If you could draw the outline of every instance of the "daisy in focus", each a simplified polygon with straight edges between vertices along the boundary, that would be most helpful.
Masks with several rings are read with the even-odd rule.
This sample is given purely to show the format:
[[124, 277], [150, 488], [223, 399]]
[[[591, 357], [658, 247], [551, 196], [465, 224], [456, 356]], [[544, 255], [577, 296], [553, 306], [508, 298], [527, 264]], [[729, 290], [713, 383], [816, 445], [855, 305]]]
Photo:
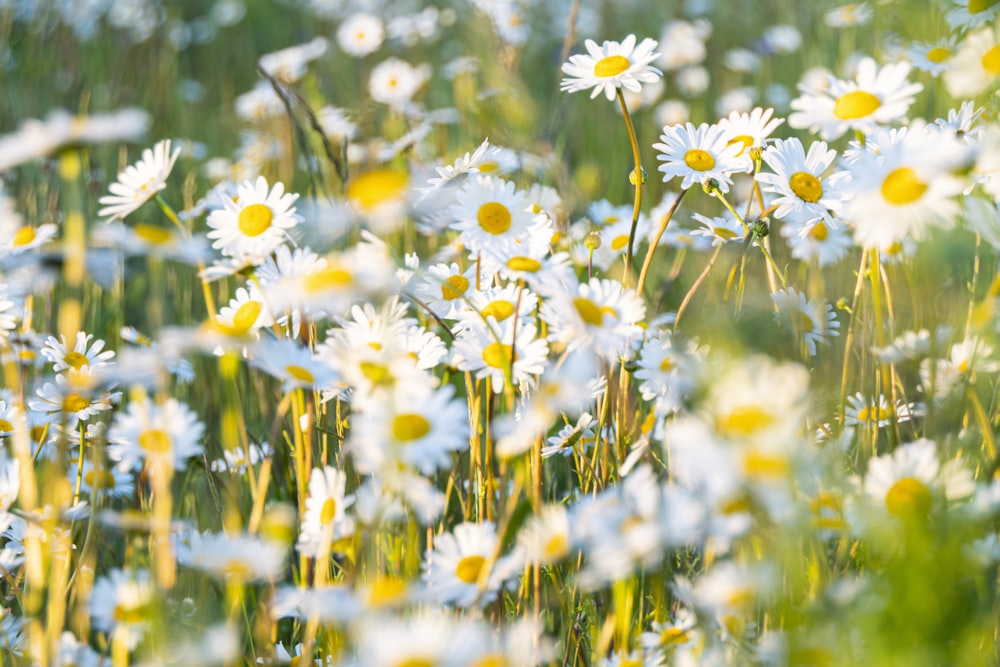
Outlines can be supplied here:
[[683, 126], [664, 127], [660, 142], [652, 145], [658, 152], [657, 159], [664, 163], [657, 168], [663, 173], [663, 181], [668, 182], [675, 177], [682, 177], [681, 189], [685, 189], [710, 179], [718, 180], [719, 188], [724, 193], [728, 191], [732, 181], [728, 174], [745, 170], [745, 164], [739, 157], [744, 149], [744, 142], [732, 142], [722, 126], [703, 123], [696, 128], [690, 121]]
[[571, 93], [593, 88], [591, 99], [603, 93], [609, 101], [614, 100], [618, 89], [624, 88], [634, 92], [641, 91], [641, 83], [651, 83], [657, 81], [663, 72], [650, 64], [660, 56], [655, 51], [658, 43], [647, 37], [636, 47], [636, 35], [629, 35], [623, 42], [605, 41], [600, 46], [592, 40], [586, 40], [587, 55], [579, 54], [570, 56], [569, 62], [562, 64], [562, 71], [568, 76], [560, 83], [560, 89]]
[[166, 181], [181, 151], [179, 147], [172, 151], [170, 139], [158, 142], [152, 149], [148, 148], [143, 151], [141, 159], [134, 164], [127, 167], [118, 176], [117, 181], [108, 187], [111, 194], [103, 196], [97, 201], [104, 206], [98, 212], [99, 217], [110, 216], [108, 220], [123, 219], [136, 210], [166, 187]]
[[757, 178], [765, 190], [778, 196], [769, 203], [778, 206], [774, 214], [776, 218], [790, 222], [802, 230], [807, 230], [817, 223], [824, 223], [833, 229], [838, 226], [833, 214], [840, 209], [845, 197], [839, 186], [849, 179], [848, 173], [841, 171], [825, 176], [824, 174], [837, 157], [836, 150], [827, 150], [827, 144], [821, 141], [812, 143], [807, 154], [799, 138], [779, 140], [764, 151], [762, 159], [774, 173], [760, 173]]
[[238, 187], [236, 200], [222, 199], [225, 208], [211, 212], [207, 220], [208, 226], [212, 228], [207, 237], [215, 240], [213, 247], [219, 249], [225, 255], [238, 258], [255, 258], [261, 260], [272, 252], [288, 238], [288, 231], [302, 221], [293, 204], [299, 196], [293, 193], [285, 193], [283, 184], [279, 182], [270, 188], [265, 177], [261, 176], [254, 182], [246, 181]]

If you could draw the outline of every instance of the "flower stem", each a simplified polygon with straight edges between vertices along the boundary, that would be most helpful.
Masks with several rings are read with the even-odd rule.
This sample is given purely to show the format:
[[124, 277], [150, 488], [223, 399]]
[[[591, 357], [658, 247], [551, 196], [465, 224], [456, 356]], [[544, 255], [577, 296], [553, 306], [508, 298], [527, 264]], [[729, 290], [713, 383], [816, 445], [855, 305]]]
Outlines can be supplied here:
[[642, 265], [636, 289], [637, 293], [641, 296], [645, 282], [655, 249], [657, 248], [661, 238], [688, 189], [684, 189], [680, 193], [661, 223], [659, 230], [651, 241]]
[[625, 261], [625, 269], [622, 282], [625, 287], [630, 286], [631, 281], [633, 252], [635, 235], [641, 206], [642, 187], [645, 180], [645, 175], [641, 165], [641, 161], [637, 139], [624, 96], [622, 89], [618, 87], [617, 95], [626, 125], [632, 149], [634, 164], [634, 170], [629, 178], [635, 188], [635, 194], [632, 221], [630, 229]]

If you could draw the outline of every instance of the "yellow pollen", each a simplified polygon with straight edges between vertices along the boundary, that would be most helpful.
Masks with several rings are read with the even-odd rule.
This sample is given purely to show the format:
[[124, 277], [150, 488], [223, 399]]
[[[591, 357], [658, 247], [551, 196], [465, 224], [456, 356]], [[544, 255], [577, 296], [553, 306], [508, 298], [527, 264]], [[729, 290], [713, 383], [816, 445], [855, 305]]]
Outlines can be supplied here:
[[[32, 441], [36, 443], [40, 443], [45, 438], [47, 430], [46, 426], [32, 426], [30, 430], [30, 436]], [[64, 403], [65, 406], [65, 400]]]
[[138, 440], [140, 447], [144, 450], [151, 453], [165, 453], [170, 451], [172, 447], [172, 438], [164, 429], [147, 429], [139, 435]]
[[393, 170], [375, 170], [359, 176], [351, 181], [347, 189], [348, 198], [364, 211], [370, 211], [382, 204], [401, 199], [405, 193], [405, 189], [407, 185], [407, 173]]
[[631, 65], [629, 59], [621, 55], [605, 56], [594, 65], [594, 75], [605, 78], [616, 76], [627, 70]]
[[486, 305], [480, 313], [485, 317], [493, 316], [499, 323], [510, 317], [514, 312], [514, 305], [508, 301], [504, 300], [495, 300]]
[[69, 394], [63, 399], [62, 408], [64, 412], [73, 413], [83, 410], [90, 405], [90, 401], [86, 398], [75, 392]]
[[856, 90], [840, 96], [835, 102], [834, 109], [834, 114], [838, 119], [847, 120], [862, 118], [870, 115], [881, 106], [881, 102], [878, 97], [865, 91]]
[[359, 366], [362, 375], [374, 385], [387, 385], [392, 383], [392, 375], [388, 367], [374, 362], [362, 361]]
[[517, 271], [532, 272], [530, 273], [538, 272], [541, 268], [541, 263], [537, 260], [529, 257], [519, 256], [511, 257], [507, 262], [507, 266], [512, 270]]
[[619, 667], [643, 667], [643, 661], [636, 659], [627, 659], [619, 662]]
[[74, 351], [66, 354], [63, 359], [64, 363], [78, 371], [82, 369], [85, 366], [89, 365], [89, 360], [85, 354]]
[[509, 367], [513, 354], [513, 350], [511, 346], [502, 344], [498, 342], [493, 342], [486, 346], [483, 351], [482, 356], [485, 363], [492, 368], [505, 369]]
[[699, 149], [689, 149], [684, 156], [684, 163], [690, 168], [697, 171], [708, 171], [715, 167], [715, 160], [713, 156], [706, 151]]
[[405, 413], [394, 417], [391, 428], [393, 437], [396, 441], [403, 442], [410, 442], [418, 440], [426, 436], [431, 430], [431, 424], [426, 418], [419, 414], [413, 413]]
[[270, 227], [273, 219], [273, 213], [269, 207], [263, 204], [255, 203], [247, 206], [242, 209], [238, 216], [238, 227], [240, 232], [246, 236], [251, 237], [255, 237], [260, 235], [267, 231]]
[[504, 233], [511, 227], [512, 217], [510, 212], [507, 207], [498, 202], [488, 202], [480, 206], [477, 215], [478, 223], [483, 230], [492, 235], [499, 235]]
[[394, 667], [436, 667], [436, 662], [425, 658], [408, 658], [392, 666]]
[[738, 234], [732, 230], [725, 227], [714, 227], [713, 231], [715, 235], [723, 239], [728, 240], [738, 238]]
[[115, 621], [120, 624], [130, 625], [139, 623], [143, 620], [142, 607], [129, 608], [122, 605], [116, 605], [113, 610], [112, 614]]
[[495, 172], [499, 170], [499, 165], [495, 162], [485, 162], [479, 165], [478, 169], [480, 173], [490, 173]]
[[676, 367], [671, 357], [665, 357], [661, 362], [658, 369], [662, 372], [666, 372], [672, 370]]
[[785, 457], [778, 455], [765, 453], [757, 451], [751, 451], [745, 457], [743, 463], [744, 472], [748, 477], [760, 479], [765, 478], [771, 479], [784, 477], [789, 472], [789, 464]]
[[134, 225], [134, 232], [143, 240], [154, 245], [162, 245], [171, 241], [173, 237], [172, 233], [168, 230], [163, 228], [141, 223]]
[[304, 290], [311, 293], [320, 292], [329, 289], [343, 288], [352, 284], [354, 276], [348, 271], [342, 268], [328, 268], [315, 272], [311, 273], [304, 278], [303, 284]]
[[857, 419], [862, 422], [875, 421], [881, 421], [889, 418], [890, 412], [884, 409], [880, 406], [866, 406], [859, 411]]
[[262, 303], [257, 301], [251, 300], [240, 305], [233, 317], [233, 332], [238, 335], [243, 335], [247, 334], [257, 321], [262, 309]]
[[301, 366], [295, 365], [289, 365], [284, 369], [288, 375], [295, 380], [307, 385], [312, 385], [315, 381], [315, 376], [307, 369]]
[[452, 275], [444, 280], [441, 287], [442, 294], [442, 298], [449, 301], [459, 298], [468, 290], [470, 284], [468, 279], [462, 275]]
[[0, 432], [7, 433], [13, 432], [14, 428], [12, 423], [4, 419], [0, 418]]
[[923, 482], [911, 477], [904, 477], [897, 481], [886, 494], [885, 501], [888, 511], [895, 516], [902, 518], [926, 516], [930, 510], [932, 502], [931, 491]]
[[828, 229], [823, 222], [818, 222], [809, 232], [810, 236], [816, 240], [821, 242], [826, 240], [828, 237]]
[[936, 47], [929, 50], [926, 55], [927, 59], [931, 62], [939, 64], [948, 59], [951, 55], [951, 50], [945, 47]]
[[584, 297], [574, 298], [574, 305], [581, 318], [584, 322], [593, 326], [601, 326], [603, 322], [603, 317], [601, 309], [592, 301]]
[[789, 179], [789, 184], [792, 191], [799, 199], [809, 203], [815, 203], [819, 201], [823, 194], [823, 189], [820, 181], [813, 175], [807, 172], [795, 172]]
[[1000, 45], [995, 45], [984, 54], [981, 60], [981, 64], [986, 71], [995, 76], [1000, 74]]
[[380, 342], [374, 341], [372, 341], [366, 344], [371, 349], [377, 351], [381, 351], [383, 346]]
[[481, 657], [472, 663], [471, 663], [470, 667], [506, 667], [509, 663], [503, 655], [499, 654], [491, 654]]
[[34, 228], [29, 226], [19, 228], [13, 237], [13, 247], [21, 247], [29, 244], [36, 239], [36, 233]]
[[883, 181], [881, 188], [882, 195], [887, 202], [894, 205], [904, 205], [912, 203], [920, 199], [928, 189], [928, 185], [919, 179], [914, 171], [908, 167], [898, 167], [889, 173]]
[[331, 523], [336, 516], [337, 510], [337, 505], [335, 499], [331, 498], [327, 498], [322, 505], [319, 519], [321, 525], [326, 525]]
[[745, 437], [750, 436], [772, 425], [775, 420], [774, 416], [758, 405], [745, 405], [738, 407], [726, 414], [721, 416], [718, 422], [718, 429], [725, 435], [732, 437]]
[[612, 240], [611, 244], [611, 248], [616, 251], [622, 250], [627, 246], [629, 237], [627, 234], [623, 234], [616, 237]]
[[84, 475], [84, 482], [93, 489], [97, 488], [106, 489], [115, 486], [115, 479], [113, 474], [108, 471], [100, 471], [92, 469]]
[[811, 317], [806, 313], [802, 311], [797, 311], [794, 315], [797, 324], [801, 331], [806, 332], [814, 331], [816, 327], [815, 323]]
[[456, 567], [456, 576], [465, 583], [469, 584], [473, 584], [477, 582], [481, 572], [485, 563], [485, 557], [478, 555], [472, 555], [461, 558]]
[[727, 146], [734, 145], [738, 143], [742, 144], [742, 147], [737, 155], [738, 156], [742, 155], [746, 150], [752, 146], [754, 142], [752, 137], [748, 135], [738, 135], [727, 142]]

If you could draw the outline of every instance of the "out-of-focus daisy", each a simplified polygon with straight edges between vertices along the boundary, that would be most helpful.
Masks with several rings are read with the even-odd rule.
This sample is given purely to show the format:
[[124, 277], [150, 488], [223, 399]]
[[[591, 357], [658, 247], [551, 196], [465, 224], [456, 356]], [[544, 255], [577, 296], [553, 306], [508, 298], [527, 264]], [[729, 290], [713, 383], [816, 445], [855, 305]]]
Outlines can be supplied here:
[[995, 27], [987, 27], [973, 32], [966, 36], [949, 62], [950, 67], [944, 74], [944, 80], [950, 94], [957, 99], [974, 97], [996, 85], [1000, 80], [1000, 38]]
[[959, 463], [941, 466], [938, 459], [936, 444], [932, 440], [922, 439], [899, 447], [891, 453], [870, 460], [864, 483], [865, 493], [876, 502], [883, 503], [886, 510], [896, 518], [906, 519], [926, 517], [935, 503], [935, 496], [950, 500], [970, 496], [975, 489], [970, 473], [961, 468], [961, 459], [953, 459]]
[[95, 630], [109, 633], [117, 638], [130, 648], [134, 648], [142, 638], [154, 617], [156, 601], [156, 589], [148, 570], [128, 570], [114, 569], [105, 576], [98, 578], [90, 592], [89, 608], [91, 623]]
[[586, 40], [587, 55], [579, 54], [570, 56], [569, 62], [562, 64], [562, 72], [568, 76], [560, 83], [560, 89], [570, 92], [592, 89], [591, 99], [603, 93], [609, 101], [614, 100], [618, 89], [623, 88], [638, 92], [641, 88], [641, 83], [651, 83], [661, 76], [662, 72], [650, 64], [660, 55], [655, 52], [657, 42], [649, 38], [644, 39], [637, 47], [635, 35], [629, 34], [623, 42], [605, 41], [600, 46], [592, 40]]
[[308, 63], [319, 58], [326, 52], [328, 43], [324, 37], [317, 37], [309, 42], [289, 47], [273, 52], [262, 55], [258, 61], [258, 65], [267, 75], [286, 83], [294, 83], [305, 75]]
[[582, 283], [567, 292], [553, 294], [541, 307], [541, 318], [549, 325], [549, 339], [573, 349], [578, 347], [590, 350], [598, 356], [612, 362], [629, 349], [641, 336], [641, 329], [638, 324], [645, 316], [645, 305], [632, 289], [624, 288], [621, 283], [613, 280], [594, 278], [587, 283]]
[[108, 432], [108, 457], [124, 469], [138, 470], [147, 460], [154, 468], [165, 464], [176, 470], [185, 470], [189, 458], [201, 455], [203, 449], [201, 442], [205, 426], [186, 405], [173, 398], [168, 398], [160, 403], [155, 403], [147, 396], [130, 402], [126, 411], [117, 414]]
[[427, 65], [414, 66], [398, 58], [392, 57], [374, 67], [369, 78], [368, 91], [374, 101], [388, 105], [398, 110], [404, 109], [416, 93], [423, 85], [429, 77], [431, 71]]
[[223, 451], [223, 458], [213, 460], [210, 465], [210, 469], [214, 472], [230, 472], [236, 474], [244, 474], [247, 469], [257, 465], [264, 459], [273, 455], [274, 451], [269, 443], [265, 442], [260, 444], [251, 444], [245, 449], [241, 446]]
[[274, 321], [263, 295], [255, 282], [249, 282], [247, 286], [238, 288], [234, 296], [227, 305], [222, 307], [214, 320], [214, 326], [224, 334], [236, 337], [245, 337], [252, 334], [256, 334], [260, 328], [271, 326]]
[[663, 45], [663, 50], [657, 63], [670, 71], [678, 70], [684, 66], [698, 64], [706, 58], [707, 52], [705, 44], [711, 34], [711, 25], [706, 22], [694, 22], [682, 20], [674, 20], [667, 23], [662, 27], [659, 43]]
[[814, 262], [821, 267], [836, 263], [846, 255], [849, 248], [853, 246], [851, 235], [845, 224], [831, 229], [824, 221], [818, 221], [810, 227], [803, 227], [793, 224], [783, 225], [780, 230], [786, 241], [793, 257], [809, 262]]
[[596, 421], [590, 413], [584, 411], [576, 422], [568, 424], [559, 430], [557, 434], [547, 439], [547, 445], [542, 447], [541, 456], [546, 458], [559, 454], [567, 456], [576, 452], [585, 452], [594, 442], [595, 431], [594, 426]]
[[819, 300], [807, 300], [805, 294], [798, 292], [793, 288], [781, 290], [770, 295], [778, 311], [777, 315], [789, 324], [794, 334], [802, 340], [810, 355], [817, 354], [817, 343], [829, 344], [829, 338], [839, 335], [839, 323], [831, 305]]
[[[91, 460], [86, 459], [79, 475], [80, 483], [80, 492], [94, 498], [100, 497], [125, 498], [131, 496], [135, 488], [133, 472], [114, 468], [96, 467]], [[77, 480], [79, 468], [77, 463], [73, 462], [69, 467], [67, 475], [69, 479]]]
[[117, 181], [109, 186], [110, 195], [101, 196], [98, 201], [104, 206], [97, 212], [100, 217], [108, 216], [112, 220], [125, 218], [166, 187], [166, 181], [181, 151], [179, 147], [171, 151], [171, 140], [163, 140], [154, 145], [152, 150], [148, 148], [143, 151], [141, 159], [134, 164], [127, 167], [118, 176]]
[[700, 359], [697, 344], [692, 342], [685, 346], [679, 344], [668, 334], [664, 334], [660, 337], [650, 338], [644, 342], [637, 360], [637, 367], [633, 374], [639, 383], [639, 390], [643, 400], [651, 402], [655, 413], [659, 415], [665, 415], [681, 408], [688, 395], [695, 387], [697, 371]]
[[428, 180], [426, 187], [420, 189], [421, 195], [426, 196], [461, 176], [466, 174], [492, 171], [495, 166], [491, 161], [501, 151], [500, 147], [491, 146], [488, 139], [484, 140], [472, 153], [466, 153], [452, 164], [441, 167], [435, 167], [437, 176]]
[[859, 26], [867, 24], [871, 19], [873, 15], [871, 7], [866, 3], [858, 3], [839, 6], [827, 12], [824, 16], [824, 21], [828, 27], [835, 28], [842, 28]]
[[176, 555], [179, 564], [202, 571], [212, 576], [242, 583], [278, 581], [284, 573], [286, 557], [286, 547], [274, 541], [247, 534], [203, 533], [192, 532], [178, 540]]
[[751, 154], [752, 149], [763, 149], [766, 141], [776, 128], [784, 122], [784, 118], [772, 118], [773, 109], [764, 109], [757, 107], [747, 114], [734, 111], [718, 123], [726, 137], [727, 143], [740, 145], [741, 149], [737, 156], [744, 164], [746, 171], [752, 171], [755, 163]]
[[427, 596], [439, 604], [453, 604], [460, 607], [469, 607], [478, 603], [481, 607], [494, 600], [500, 587], [523, 567], [524, 558], [519, 549], [493, 560], [498, 539], [494, 526], [491, 522], [473, 523], [466, 522], [456, 525], [451, 533], [445, 533], [436, 537], [434, 541], [434, 548], [426, 554], [423, 577]]
[[802, 36], [800, 31], [795, 26], [786, 24], [771, 25], [765, 30], [762, 37], [763, 43], [768, 51], [779, 54], [793, 53], [801, 47], [802, 41]]
[[675, 177], [682, 177], [681, 189], [685, 189], [710, 179], [717, 180], [721, 192], [727, 192], [732, 181], [729, 174], [743, 170], [745, 165], [738, 157], [745, 146], [741, 143], [730, 143], [722, 126], [703, 123], [696, 128], [691, 122], [682, 126], [664, 127], [660, 142], [652, 145], [658, 151], [657, 159], [664, 163], [657, 168], [663, 173], [663, 181], [668, 182]]
[[885, 428], [891, 423], [894, 413], [896, 421], [901, 422], [909, 421], [913, 415], [914, 405], [897, 400], [895, 408], [890, 406], [884, 395], [880, 394], [877, 399], [867, 399], [860, 392], [847, 397], [847, 403], [844, 419], [845, 426], [855, 424], [867, 427], [877, 423], [877, 428]]
[[806, 128], [819, 133], [822, 139], [829, 141], [838, 138], [850, 128], [867, 134], [880, 125], [904, 119], [916, 93], [923, 89], [922, 84], [906, 82], [912, 65], [904, 62], [886, 65], [880, 69], [872, 58], [864, 58], [857, 64], [857, 73], [852, 81], [839, 80], [831, 76], [826, 89], [822, 90], [800, 83], [803, 95], [792, 101], [791, 106], [795, 111], [788, 118], [789, 126], [799, 129]]
[[382, 20], [375, 15], [365, 12], [359, 12], [351, 15], [341, 23], [337, 30], [336, 36], [338, 44], [344, 52], [356, 58], [360, 58], [375, 52], [381, 47], [385, 37], [385, 29]]
[[57, 374], [53, 382], [47, 382], [36, 390], [36, 398], [28, 402], [31, 410], [47, 413], [57, 413], [67, 420], [67, 425], [74, 426], [81, 420], [87, 420], [103, 411], [110, 410], [113, 404], [120, 396], [120, 392], [113, 392], [102, 386], [95, 384], [93, 376], [89, 374]]
[[652, 622], [650, 631], [644, 632], [640, 635], [639, 640], [645, 651], [652, 653], [669, 654], [673, 651], [693, 644], [700, 638], [701, 634], [699, 630], [696, 615], [682, 606], [673, 616], [673, 618], [662, 622]]
[[316, 357], [308, 348], [302, 347], [293, 341], [268, 339], [260, 342], [252, 348], [250, 363], [283, 382], [282, 391], [287, 392], [297, 389], [333, 389], [338, 381], [337, 373], [326, 362]]
[[948, 23], [952, 29], [965, 31], [994, 21], [1000, 11], [1000, 6], [992, 0], [950, 0], [950, 7], [947, 12], [946, 17]]
[[37, 226], [27, 225], [12, 226], [8, 228], [5, 223], [14, 221], [9, 218], [5, 220], [0, 212], [0, 257], [7, 255], [17, 255], [41, 247], [56, 237], [58, 233], [58, 226], [52, 223], [46, 223]]
[[95, 337], [84, 332], [77, 332], [74, 347], [70, 349], [64, 336], [60, 336], [60, 340], [56, 340], [53, 336], [49, 336], [40, 353], [53, 364], [52, 370], [58, 373], [67, 370], [88, 372], [111, 364], [116, 352], [112, 350], [104, 350], [105, 341], [101, 339], [96, 339], [91, 346], [90, 341]]
[[221, 250], [225, 255], [239, 258], [246, 257], [263, 259], [287, 239], [289, 230], [303, 220], [297, 215], [293, 204], [299, 196], [293, 193], [285, 193], [283, 184], [278, 182], [269, 188], [267, 181], [262, 175], [255, 182], [246, 181], [237, 188], [237, 197], [235, 201], [224, 199], [224, 209], [213, 211], [207, 219], [207, 225], [212, 228], [207, 237], [215, 240], [213, 247]]
[[304, 556], [316, 558], [322, 549], [324, 540], [328, 546], [354, 533], [354, 520], [345, 512], [354, 502], [354, 496], [345, 493], [347, 477], [343, 472], [330, 466], [312, 469], [309, 482], [309, 494], [306, 501], [296, 550]]
[[747, 232], [745, 224], [728, 212], [724, 212], [721, 216], [711, 218], [697, 213], [692, 214], [692, 219], [700, 224], [698, 228], [691, 230], [690, 234], [697, 237], [705, 237], [711, 240], [711, 246], [716, 246], [731, 242], [742, 242]]
[[936, 77], [949, 70], [952, 66], [951, 60], [956, 51], [954, 41], [950, 39], [943, 39], [930, 43], [914, 43], [906, 51], [907, 57], [916, 69], [926, 72]]
[[957, 109], [953, 108], [949, 110], [946, 117], [935, 119], [934, 125], [948, 132], [952, 132], [960, 139], [968, 143], [979, 143], [983, 133], [982, 128], [977, 125], [981, 121], [984, 107], [977, 107], [973, 101], [965, 101]]
[[546, 506], [525, 522], [518, 534], [518, 543], [524, 551], [525, 557], [528, 562], [547, 564], [559, 561], [570, 554], [572, 541], [570, 531], [569, 516], [565, 506], [560, 504]]
[[812, 143], [807, 154], [798, 138], [778, 140], [764, 151], [762, 159], [774, 173], [760, 173], [757, 180], [763, 185], [764, 191], [773, 193], [778, 196], [770, 203], [778, 206], [774, 214], [778, 218], [794, 223], [801, 229], [807, 229], [817, 222], [822, 221], [829, 227], [838, 227], [834, 216], [845, 198], [839, 186], [849, 178], [848, 172], [839, 171], [824, 177], [824, 173], [836, 159], [836, 150], [827, 150], [827, 143], [820, 141]]

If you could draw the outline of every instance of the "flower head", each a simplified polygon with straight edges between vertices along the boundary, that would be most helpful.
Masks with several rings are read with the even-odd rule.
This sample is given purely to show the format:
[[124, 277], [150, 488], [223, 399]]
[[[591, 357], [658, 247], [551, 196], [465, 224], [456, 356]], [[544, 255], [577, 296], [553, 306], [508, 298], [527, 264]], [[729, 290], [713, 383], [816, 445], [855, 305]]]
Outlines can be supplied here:
[[657, 41], [647, 38], [636, 47], [636, 35], [629, 35], [623, 42], [605, 41], [600, 46], [592, 40], [586, 40], [587, 55], [579, 54], [571, 56], [568, 62], [563, 64], [562, 71], [568, 76], [559, 84], [562, 91], [575, 92], [593, 88], [592, 99], [603, 92], [608, 100], [614, 100], [617, 90], [621, 88], [636, 92], [641, 89], [641, 83], [655, 82], [663, 73], [649, 64], [660, 55], [654, 52], [657, 46]]

